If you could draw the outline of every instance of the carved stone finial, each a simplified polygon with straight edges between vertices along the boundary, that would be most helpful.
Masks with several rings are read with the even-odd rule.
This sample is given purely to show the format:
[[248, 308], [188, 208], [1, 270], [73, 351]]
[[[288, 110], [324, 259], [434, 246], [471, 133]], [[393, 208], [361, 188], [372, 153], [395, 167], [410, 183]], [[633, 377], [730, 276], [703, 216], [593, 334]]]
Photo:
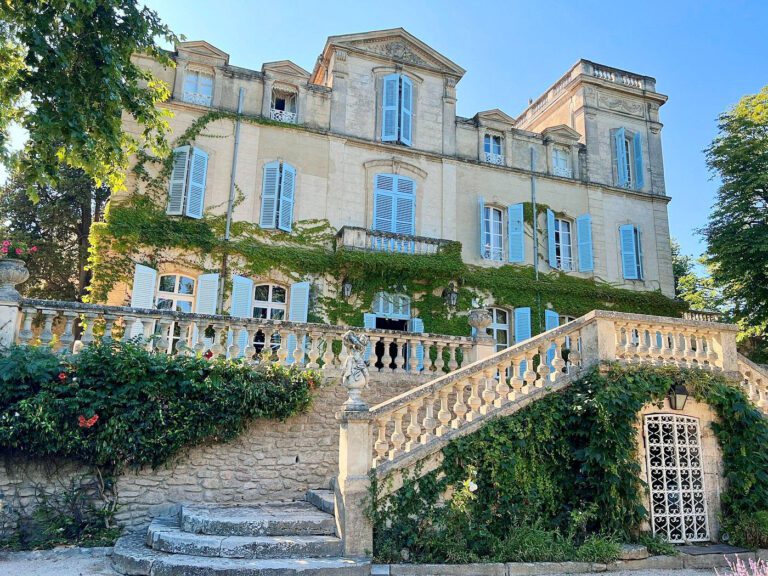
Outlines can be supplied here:
[[14, 287], [29, 279], [29, 272], [23, 260], [8, 258], [0, 258], [0, 301], [17, 301], [21, 299], [20, 293]]
[[474, 338], [475, 342], [482, 342], [493, 341], [493, 337], [487, 334], [487, 328], [493, 322], [490, 312], [486, 309], [480, 308], [470, 310], [468, 317], [468, 321], [470, 325], [475, 331]]
[[358, 335], [350, 329], [343, 335], [342, 340], [348, 351], [348, 355], [343, 366], [342, 377], [342, 383], [348, 392], [348, 399], [343, 405], [344, 411], [366, 411], [368, 407], [361, 395], [362, 391], [367, 385], [369, 377], [368, 366], [363, 356], [369, 343], [367, 335]]

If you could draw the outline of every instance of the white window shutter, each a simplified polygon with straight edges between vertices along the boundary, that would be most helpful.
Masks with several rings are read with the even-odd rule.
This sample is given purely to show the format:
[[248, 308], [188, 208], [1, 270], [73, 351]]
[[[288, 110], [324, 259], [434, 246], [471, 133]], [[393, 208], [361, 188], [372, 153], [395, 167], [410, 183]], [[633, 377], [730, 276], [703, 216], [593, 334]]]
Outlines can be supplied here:
[[[417, 368], [418, 372], [424, 370], [424, 357], [425, 351], [423, 345], [419, 343], [415, 347], [415, 353], [418, 361]], [[424, 324], [422, 319], [418, 318], [412, 318], [409, 323], [409, 331], [415, 333], [424, 333]]]
[[[197, 279], [197, 291], [194, 312], [200, 314], [215, 315], [216, 311], [218, 299], [219, 279], [220, 278], [218, 273], [200, 275]], [[193, 347], [197, 344], [198, 336], [198, 326], [194, 327], [191, 346]], [[213, 339], [205, 339], [205, 347], [210, 348], [213, 344]]]
[[185, 214], [190, 217], [198, 219], [203, 217], [207, 172], [208, 154], [197, 148], [192, 148], [191, 155]]
[[166, 211], [167, 215], [182, 215], [184, 211], [185, 197], [190, 150], [190, 146], [177, 147], [173, 152], [173, 157], [168, 194], [168, 203]]
[[415, 234], [415, 182], [409, 178], [403, 177], [396, 177], [396, 188], [394, 218], [394, 232], [406, 235], [411, 235]]
[[260, 228], [275, 228], [278, 205], [278, 201], [280, 180], [280, 163], [277, 161], [266, 163], [263, 170], [262, 190], [261, 207], [259, 221]]
[[635, 242], [635, 227], [630, 224], [620, 226], [619, 230], [620, 236], [620, 245], [623, 275], [624, 279], [639, 279], [637, 264], [637, 248]]
[[556, 246], [555, 241], [555, 216], [553, 211], [548, 208], [546, 212], [547, 220], [548, 253], [548, 259], [550, 267], [554, 269], [557, 268]]
[[411, 80], [405, 76], [401, 76], [401, 102], [400, 125], [400, 142], [411, 147], [412, 144], [412, 122], [413, 100], [413, 85]]
[[400, 78], [400, 74], [391, 74], [383, 77], [382, 104], [382, 141], [397, 141], [398, 137], [399, 119], [398, 111]]
[[591, 215], [587, 214], [578, 217], [576, 221], [578, 249], [578, 270], [581, 272], [590, 272], [594, 271], [594, 263], [591, 222]]
[[634, 170], [635, 189], [641, 190], [644, 186], [644, 174], [643, 157], [642, 140], [639, 133], [635, 133], [633, 139]]
[[373, 229], [378, 231], [391, 232], [395, 232], [395, 226], [393, 214], [394, 206], [394, 193], [396, 182], [396, 176], [389, 174], [377, 174], [375, 178]]
[[291, 232], [292, 228], [294, 205], [296, 171], [294, 167], [286, 163], [283, 163], [280, 189], [279, 204], [280, 202], [278, 228], [286, 232]]
[[524, 207], [521, 203], [508, 206], [508, 224], [509, 262], [514, 263], [522, 263], [525, 261]]
[[614, 133], [614, 145], [617, 164], [617, 182], [618, 186], [625, 187], [629, 184], [629, 174], [625, 149], [625, 130], [623, 127], [618, 129]]
[[[310, 293], [310, 282], [300, 282], [291, 285], [290, 290], [288, 316], [288, 320], [292, 322], [297, 322], [306, 323], [308, 318], [309, 301]], [[286, 361], [289, 365], [293, 363], [293, 353], [297, 345], [296, 335], [290, 334], [287, 341], [287, 347], [288, 355]], [[306, 339], [302, 346], [306, 347]]]
[[[136, 308], [149, 309], [154, 308], [155, 293], [157, 278], [157, 271], [149, 267], [137, 264], [135, 268], [131, 296], [131, 307]], [[154, 333], [154, 326], [143, 326], [142, 322], [137, 320], [130, 328], [130, 337], [134, 338], [138, 336], [150, 335]]]

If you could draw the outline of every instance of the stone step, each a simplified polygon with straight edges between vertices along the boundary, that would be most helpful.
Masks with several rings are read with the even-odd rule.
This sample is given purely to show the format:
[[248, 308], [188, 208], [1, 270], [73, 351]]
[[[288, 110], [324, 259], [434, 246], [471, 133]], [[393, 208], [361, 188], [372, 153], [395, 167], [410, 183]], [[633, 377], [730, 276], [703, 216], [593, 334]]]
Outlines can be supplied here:
[[274, 503], [252, 506], [232, 507], [183, 506], [181, 512], [181, 529], [185, 532], [223, 536], [274, 536], [335, 535], [335, 519], [333, 515], [321, 511], [308, 502], [302, 501]]
[[189, 533], [181, 530], [178, 519], [156, 518], [149, 526], [146, 544], [155, 550], [168, 553], [210, 557], [259, 559], [310, 558], [337, 557], [342, 555], [342, 541], [335, 536], [325, 535], [255, 536], [225, 536]]
[[314, 489], [308, 491], [306, 495], [306, 500], [321, 511], [330, 514], [335, 514], [335, 496], [333, 490], [325, 489]]
[[240, 559], [194, 556], [182, 554], [170, 554], [154, 550], [145, 546], [145, 537], [139, 533], [122, 537], [116, 542], [112, 556], [112, 565], [119, 574], [135, 576], [368, 576], [370, 572], [370, 562], [343, 558], [252, 559]]

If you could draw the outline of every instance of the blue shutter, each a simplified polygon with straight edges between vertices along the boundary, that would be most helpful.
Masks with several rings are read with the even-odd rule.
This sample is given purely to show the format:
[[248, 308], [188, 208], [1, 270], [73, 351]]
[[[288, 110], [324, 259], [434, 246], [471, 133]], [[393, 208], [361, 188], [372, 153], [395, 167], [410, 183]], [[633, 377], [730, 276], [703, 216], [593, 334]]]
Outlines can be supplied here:
[[[310, 290], [310, 282], [301, 282], [291, 285], [290, 289], [288, 317], [288, 321], [306, 323], [308, 318], [308, 314]], [[287, 361], [289, 365], [293, 362], [293, 353], [297, 345], [296, 335], [290, 334], [287, 341], [287, 348], [288, 352]], [[303, 347], [307, 344], [305, 340]]]
[[280, 164], [277, 160], [264, 165], [263, 174], [261, 206], [259, 224], [262, 228], [275, 228], [278, 205], [278, 201], [280, 181]]
[[[376, 328], [376, 323], [377, 315], [373, 313], [365, 313], [363, 318], [364, 322], [364, 328], [372, 330]], [[373, 344], [369, 343], [366, 348], [364, 356], [365, 362], [369, 361], [371, 355]]]
[[531, 338], [531, 309], [528, 307], [520, 307], [514, 309], [515, 344]]
[[620, 237], [620, 245], [623, 274], [624, 279], [639, 279], [637, 265], [637, 248], [635, 242], [635, 226], [631, 225], [621, 225], [619, 229]]
[[637, 258], [636, 262], [637, 270], [637, 276], [641, 281], [644, 277], [643, 260], [643, 254], [642, 247], [641, 236], [639, 228], [635, 227], [635, 244], [637, 252]]
[[[545, 310], [545, 330], [547, 331], [559, 327], [559, 314], [552, 310]], [[556, 344], [553, 344], [547, 351], [547, 363], [551, 369], [554, 369], [553, 362], [556, 352]]]
[[525, 259], [524, 226], [524, 208], [522, 203], [508, 206], [508, 225], [509, 247], [509, 261], [513, 263], [523, 263]]
[[396, 179], [396, 190], [393, 215], [393, 231], [399, 234], [411, 235], [415, 235], [415, 182], [409, 178], [399, 176], [394, 178]]
[[[206, 314], [211, 315], [216, 314], [219, 284], [219, 273], [200, 275], [197, 279], [197, 291], [194, 312], [197, 314]], [[198, 326], [195, 326], [192, 333], [192, 348], [196, 345], [198, 337]], [[205, 339], [205, 344], [208, 349], [213, 343], [213, 339]]]
[[382, 106], [382, 130], [381, 137], [382, 141], [396, 141], [398, 137], [399, 120], [398, 113], [399, 94], [400, 74], [391, 74], [383, 77]]
[[479, 208], [479, 251], [480, 257], [484, 259], [487, 258], [484, 243], [485, 245], [485, 238], [486, 234], [484, 214], [484, 201], [483, 197], [479, 197], [478, 210]]
[[625, 130], [623, 127], [618, 129], [614, 132], [614, 145], [617, 164], [617, 186], [625, 187], [628, 185], [629, 177], [626, 154], [625, 151]]
[[[236, 275], [232, 275], [232, 291], [230, 299], [230, 316], [237, 318], [251, 318], [253, 314], [253, 302], [254, 284], [252, 279]], [[248, 335], [246, 330], [239, 330], [237, 333], [237, 343], [239, 347], [239, 357], [243, 356], [245, 348], [248, 344]], [[232, 344], [233, 332], [228, 333], [228, 346]]]
[[282, 231], [291, 232], [292, 226], [294, 203], [294, 198], [296, 171], [294, 167], [283, 162], [280, 188], [279, 203], [279, 214], [277, 227]]
[[578, 250], [578, 260], [579, 258], [578, 269], [581, 272], [592, 272], [594, 269], [593, 246], [592, 240], [591, 217], [588, 213], [576, 219]]
[[396, 176], [389, 174], [377, 174], [375, 178], [373, 228], [374, 230], [388, 232], [394, 232], [394, 224], [393, 211], [395, 202], [394, 197], [394, 193], [396, 182]]
[[[412, 318], [410, 321], [410, 325], [409, 330], [414, 333], [424, 333], [424, 327], [423, 320], [419, 318]], [[422, 371], [424, 368], [424, 348], [422, 344], [416, 344], [416, 356], [418, 361], [417, 368], [418, 371]]]
[[557, 268], [556, 248], [555, 239], [555, 216], [552, 210], [547, 209], [546, 213], [547, 219], [548, 250], [548, 260], [551, 268]]
[[208, 154], [201, 150], [196, 148], [192, 148], [190, 167], [188, 182], [185, 213], [187, 216], [198, 219], [202, 218], [204, 207], [206, 183], [208, 158]]
[[400, 141], [409, 146], [412, 144], [412, 120], [413, 98], [413, 87], [412, 82], [407, 76], [401, 76], [401, 102], [400, 125]]
[[190, 146], [177, 147], [173, 152], [173, 161], [169, 180], [168, 201], [166, 212], [169, 215], [183, 215], [189, 158], [190, 152]]
[[635, 180], [635, 189], [641, 190], [644, 186], [644, 172], [643, 161], [642, 140], [639, 133], [635, 133], [633, 139], [633, 152], [634, 158]]

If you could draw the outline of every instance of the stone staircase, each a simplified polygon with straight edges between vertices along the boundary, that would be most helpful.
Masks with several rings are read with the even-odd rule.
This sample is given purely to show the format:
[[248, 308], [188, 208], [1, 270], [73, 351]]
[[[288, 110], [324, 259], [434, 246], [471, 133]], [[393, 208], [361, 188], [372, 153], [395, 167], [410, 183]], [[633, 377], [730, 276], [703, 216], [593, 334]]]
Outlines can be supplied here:
[[155, 518], [145, 534], [133, 534], [122, 537], [115, 545], [112, 560], [114, 568], [122, 574], [148, 576], [231, 576], [235, 573], [239, 576], [353, 576], [370, 574], [370, 562], [342, 557], [342, 540], [336, 536], [333, 492], [329, 490], [313, 490], [308, 493], [304, 501], [279, 502], [239, 507], [184, 505], [177, 516]]

